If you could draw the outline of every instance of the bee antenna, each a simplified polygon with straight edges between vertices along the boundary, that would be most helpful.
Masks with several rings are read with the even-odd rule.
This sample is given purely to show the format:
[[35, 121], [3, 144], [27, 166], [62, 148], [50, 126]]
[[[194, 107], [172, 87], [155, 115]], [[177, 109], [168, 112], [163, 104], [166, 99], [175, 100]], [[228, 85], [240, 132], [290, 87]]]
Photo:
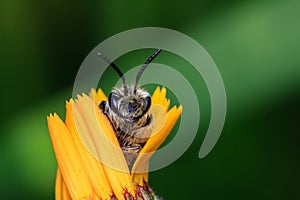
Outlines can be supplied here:
[[125, 77], [123, 73], [121, 71], [117, 66], [115, 63], [114, 63], [108, 58], [99, 52], [98, 51], [97, 55], [112, 67], [118, 74], [122, 80], [125, 92], [126, 95], [128, 93], [128, 89], [126, 84]]
[[142, 74], [145, 70], [147, 66], [148, 66], [150, 62], [152, 62], [155, 58], [161, 51], [161, 49], [157, 49], [147, 60], [143, 65], [139, 71], [136, 77], [136, 81], [134, 89], [134, 93], [135, 92], [138, 85], [139, 79], [140, 79]]

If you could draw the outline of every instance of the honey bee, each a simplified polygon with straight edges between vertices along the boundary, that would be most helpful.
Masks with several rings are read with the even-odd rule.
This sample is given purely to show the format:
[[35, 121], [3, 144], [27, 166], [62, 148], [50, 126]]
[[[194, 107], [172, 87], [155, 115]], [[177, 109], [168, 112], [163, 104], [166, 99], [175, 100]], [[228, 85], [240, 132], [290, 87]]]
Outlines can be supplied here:
[[120, 88], [114, 87], [110, 94], [107, 101], [100, 102], [99, 107], [101, 111], [105, 114], [115, 131], [119, 143], [122, 149], [130, 171], [136, 159], [138, 154], [145, 144], [150, 136], [153, 128], [153, 116], [148, 112], [151, 105], [151, 96], [147, 91], [139, 87], [138, 83], [142, 74], [149, 64], [161, 51], [161, 49], [157, 49], [147, 60], [140, 69], [136, 77], [135, 85], [129, 86], [126, 84], [124, 75], [118, 67], [106, 57], [100, 53], [97, 55], [111, 66], [118, 74], [122, 80], [123, 86]]

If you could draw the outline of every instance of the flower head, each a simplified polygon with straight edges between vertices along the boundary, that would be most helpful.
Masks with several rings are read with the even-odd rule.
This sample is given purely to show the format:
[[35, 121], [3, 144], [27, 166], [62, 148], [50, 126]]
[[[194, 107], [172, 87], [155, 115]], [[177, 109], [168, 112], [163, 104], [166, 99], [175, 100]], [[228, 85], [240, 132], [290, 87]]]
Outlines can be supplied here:
[[166, 99], [166, 88], [157, 88], [152, 97], [152, 104], [149, 111], [154, 117], [153, 131], [146, 143], [138, 154], [131, 170], [129, 169], [123, 152], [119, 144], [113, 127], [105, 115], [99, 110], [98, 106], [99, 102], [106, 100], [106, 97], [100, 88], [97, 92], [93, 89], [88, 96], [84, 94], [75, 100], [71, 100], [66, 103], [66, 118], [64, 123], [57, 114], [52, 114], [47, 117], [48, 125], [51, 138], [58, 165], [56, 181], [56, 199], [153, 199], [155, 195], [148, 185], [148, 166], [151, 156], [163, 142], [170, 132], [180, 115], [182, 110], [181, 106], [169, 109], [170, 101]]

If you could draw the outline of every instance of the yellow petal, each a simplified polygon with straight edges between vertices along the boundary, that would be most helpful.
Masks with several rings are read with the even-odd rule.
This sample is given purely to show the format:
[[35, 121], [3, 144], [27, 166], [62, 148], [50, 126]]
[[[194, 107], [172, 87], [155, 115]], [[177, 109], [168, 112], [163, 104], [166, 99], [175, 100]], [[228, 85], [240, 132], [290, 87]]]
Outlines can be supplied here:
[[55, 199], [58, 200], [71, 200], [71, 198], [66, 185], [63, 179], [59, 168], [57, 170], [56, 180], [55, 195]]
[[97, 91], [97, 93], [95, 89], [91, 89], [91, 93], [90, 91], [89, 95], [94, 102], [96, 102], [97, 106], [101, 101], [103, 101], [107, 100], [107, 98], [103, 91], [99, 88]]
[[49, 130], [54, 150], [56, 157], [63, 179], [65, 182], [69, 192], [72, 199], [80, 199], [84, 198], [97, 199], [95, 195], [92, 187], [90, 183], [89, 178], [84, 169], [84, 162], [79, 155], [79, 153], [69, 132], [65, 125], [58, 116], [59, 115], [55, 114], [47, 117]]
[[73, 104], [74, 104], [73, 100], [69, 100], [71, 101], [66, 104], [66, 125], [70, 133], [79, 152], [81, 157], [84, 162], [85, 171], [86, 171], [90, 180], [92, 186], [94, 190], [98, 197], [105, 199], [109, 198], [112, 194], [112, 190], [108, 181], [102, 165], [101, 162], [97, 160], [88, 152], [86, 148], [82, 143], [79, 137], [75, 124], [73, 112]]
[[163, 88], [161, 90], [160, 87], [157, 87], [154, 92], [151, 99], [152, 105], [155, 104], [159, 104], [163, 105], [164, 102], [166, 98], [166, 95], [167, 91], [165, 87], [161, 87]]
[[179, 108], [173, 107], [167, 114], [165, 123], [162, 129], [157, 133], [155, 133], [150, 137], [145, 145], [139, 154], [133, 167], [132, 172], [133, 172], [132, 177], [133, 181], [138, 183], [140, 184], [144, 182], [142, 181], [148, 181], [148, 172], [147, 174], [148, 169], [149, 161], [152, 155], [163, 142], [166, 138], [176, 123], [182, 111], [182, 107], [180, 106]]
[[[172, 110], [176, 109], [177, 113], [173, 117], [173, 110], [167, 115], [160, 109], [154, 109], [150, 111], [154, 117], [154, 126], [153, 133], [140, 153], [133, 167], [132, 174], [132, 178], [134, 182], [140, 185], [144, 185], [144, 181], [148, 182], [148, 171], [149, 161], [151, 157], [154, 152], [162, 143], [168, 135], [175, 124], [181, 112], [181, 105], [178, 110], [175, 106]], [[151, 108], [157, 108], [157, 104], [158, 105], [164, 108], [167, 112], [170, 105], [170, 100], [166, 98], [166, 88], [163, 86], [161, 90], [158, 86], [152, 96], [152, 104]], [[155, 121], [155, 117], [157, 121], [159, 122]], [[169, 121], [166, 123], [164, 122]], [[163, 131], [162, 128], [160, 128], [163, 127]]]
[[151, 136], [155, 135], [155, 134], [159, 133], [159, 132], [164, 126], [166, 122], [166, 114], [167, 112], [164, 107], [160, 104], [156, 104], [152, 105], [149, 111], [150, 114], [151, 112], [153, 119], [153, 128]]
[[170, 103], [166, 96], [166, 88], [160, 89], [158, 86], [152, 97], [152, 105], [150, 111], [156, 119], [154, 126], [153, 133], [140, 153], [133, 167], [133, 173], [131, 177], [125, 158], [115, 135], [114, 130], [109, 121], [103, 113], [99, 111], [98, 105], [102, 101], [107, 99], [102, 90], [95, 91], [93, 88], [89, 95], [79, 96], [77, 101], [73, 101], [67, 102], [66, 109], [66, 126], [56, 114], [47, 117], [50, 134], [59, 167], [57, 172], [56, 187], [56, 199], [111, 199], [112, 192], [118, 199], [125, 199], [125, 195], [134, 194], [135, 188], [135, 184], [144, 185], [148, 180], [148, 168], [149, 160], [154, 152], [161, 144], [165, 139], [175, 124], [181, 112], [181, 107], [178, 108], [174, 107], [167, 113]]
[[83, 143], [87, 148], [93, 156], [103, 163], [103, 167], [106, 174], [109, 180], [111, 186], [114, 193], [118, 199], [124, 199], [124, 189], [126, 188], [130, 193], [134, 193], [134, 187], [132, 183], [127, 164], [116, 137], [113, 129], [110, 123], [104, 114], [100, 112], [98, 107], [89, 96], [84, 95], [78, 97], [78, 100], [74, 104], [73, 112], [74, 112], [76, 126], [81, 139]]
[[55, 199], [58, 200], [62, 199], [62, 179], [61, 174], [59, 169], [58, 167], [56, 176], [55, 191]]
[[152, 96], [151, 100], [152, 104], [159, 104], [159, 103], [161, 99], [161, 92], [160, 87], [157, 87]]
[[157, 134], [155, 133], [150, 137], [144, 147], [141, 151], [141, 153], [153, 152], [154, 151], [161, 145], [168, 135], [176, 123], [182, 111], [182, 107], [180, 105], [178, 108], [175, 106], [173, 107], [168, 112], [166, 118], [166, 123], [165, 123], [163, 128]]
[[167, 111], [170, 105], [170, 100], [168, 99], [166, 99], [166, 88], [164, 87], [163, 86], [161, 90], [160, 87], [157, 87], [153, 94], [151, 99], [152, 103], [152, 105], [158, 104], [164, 107], [166, 110]]
[[166, 110], [167, 112], [170, 105], [170, 100], [169, 99], [165, 99], [162, 104], [162, 105]]

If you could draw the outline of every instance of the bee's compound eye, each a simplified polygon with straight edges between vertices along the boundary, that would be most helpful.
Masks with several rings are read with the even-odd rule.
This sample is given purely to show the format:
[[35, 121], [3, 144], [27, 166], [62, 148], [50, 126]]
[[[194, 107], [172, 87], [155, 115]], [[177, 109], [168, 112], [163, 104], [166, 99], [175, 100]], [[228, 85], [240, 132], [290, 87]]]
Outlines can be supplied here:
[[148, 96], [144, 99], [145, 101], [145, 108], [144, 113], [145, 113], [150, 109], [151, 105], [151, 98], [152, 97]]
[[108, 101], [109, 103], [110, 108], [114, 111], [112, 112], [118, 113], [118, 102], [119, 98], [113, 93], [110, 93]]

